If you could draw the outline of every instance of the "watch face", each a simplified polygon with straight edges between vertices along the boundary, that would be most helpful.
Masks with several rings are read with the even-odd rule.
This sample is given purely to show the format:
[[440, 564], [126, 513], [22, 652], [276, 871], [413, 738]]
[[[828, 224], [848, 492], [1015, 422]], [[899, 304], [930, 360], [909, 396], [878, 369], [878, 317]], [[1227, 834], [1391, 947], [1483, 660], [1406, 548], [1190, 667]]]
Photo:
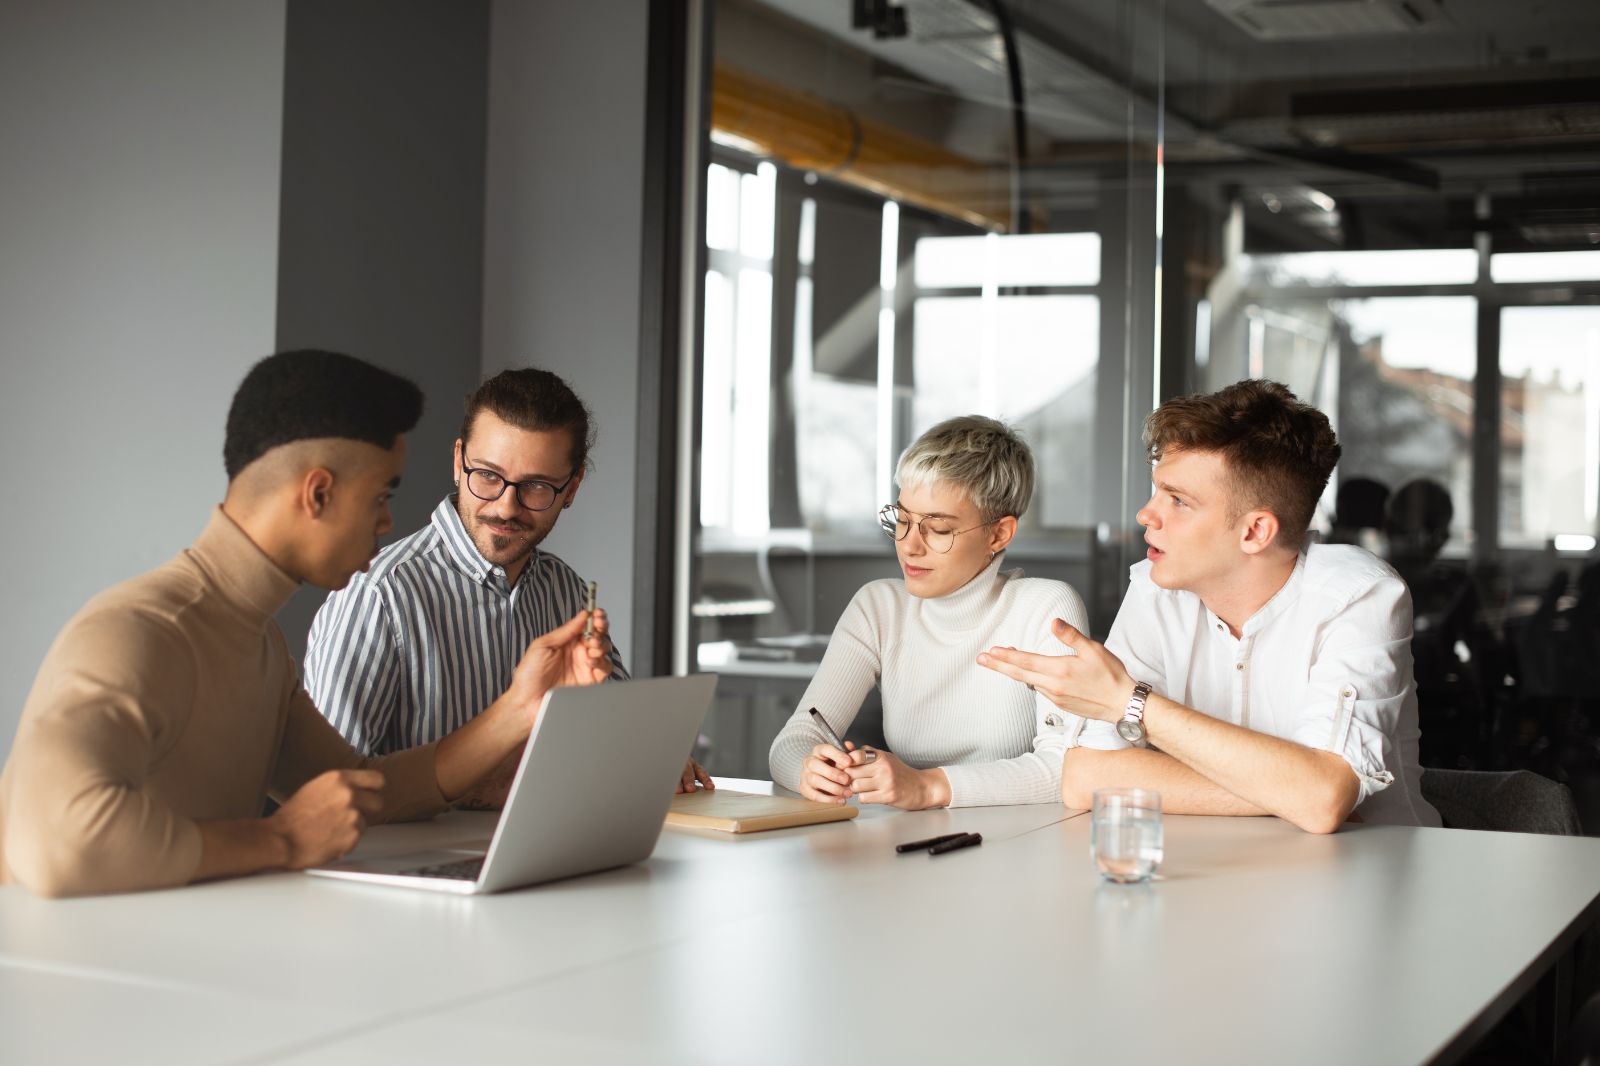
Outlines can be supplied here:
[[1126, 741], [1136, 744], [1141, 743], [1145, 737], [1145, 730], [1140, 720], [1129, 718], [1123, 718], [1117, 722], [1116, 729], [1118, 734]]

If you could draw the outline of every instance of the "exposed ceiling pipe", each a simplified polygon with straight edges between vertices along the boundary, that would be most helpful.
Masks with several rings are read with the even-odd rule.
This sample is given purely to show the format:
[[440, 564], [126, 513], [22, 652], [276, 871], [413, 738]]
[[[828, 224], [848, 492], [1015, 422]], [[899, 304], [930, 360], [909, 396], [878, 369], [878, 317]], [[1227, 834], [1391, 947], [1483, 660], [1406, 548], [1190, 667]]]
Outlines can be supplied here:
[[720, 134], [790, 166], [815, 172], [884, 196], [995, 231], [1010, 232], [1016, 207], [1006, 174], [825, 99], [787, 87], [720, 62], [714, 68], [712, 95], [712, 128]]

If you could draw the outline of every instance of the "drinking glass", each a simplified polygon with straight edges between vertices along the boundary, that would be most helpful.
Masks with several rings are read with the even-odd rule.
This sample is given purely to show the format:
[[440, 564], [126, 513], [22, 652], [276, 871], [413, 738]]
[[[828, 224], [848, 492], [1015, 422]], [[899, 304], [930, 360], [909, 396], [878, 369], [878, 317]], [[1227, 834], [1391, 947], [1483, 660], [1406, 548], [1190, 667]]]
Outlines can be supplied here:
[[1160, 793], [1152, 790], [1133, 788], [1112, 788], [1094, 791], [1091, 818], [1091, 856], [1102, 877], [1117, 883], [1134, 883], [1149, 880], [1157, 869], [1163, 856], [1163, 835]]

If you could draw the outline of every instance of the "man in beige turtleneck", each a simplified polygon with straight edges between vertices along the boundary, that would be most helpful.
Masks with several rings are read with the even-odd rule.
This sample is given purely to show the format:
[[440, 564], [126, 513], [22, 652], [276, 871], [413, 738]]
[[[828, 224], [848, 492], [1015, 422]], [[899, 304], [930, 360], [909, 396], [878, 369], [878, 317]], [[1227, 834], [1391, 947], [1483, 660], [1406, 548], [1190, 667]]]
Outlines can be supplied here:
[[[224, 450], [229, 490], [196, 542], [168, 564], [97, 595], [65, 626], [41, 665], [0, 780], [0, 882], [18, 881], [41, 895], [60, 896], [150, 889], [274, 869], [301, 869], [337, 858], [354, 847], [367, 823], [429, 816], [463, 793], [527, 738], [545, 692], [556, 685], [595, 683], [609, 673], [603, 617], [597, 612], [597, 636], [583, 638], [584, 614], [530, 644], [506, 693], [485, 712], [441, 741], [380, 758], [360, 758], [317, 711], [306, 694], [273, 616], [302, 582], [337, 589], [368, 564], [391, 521], [388, 503], [405, 462], [405, 439], [420, 415], [422, 398], [414, 384], [351, 357], [315, 350], [269, 356], [250, 371], [232, 401]], [[269, 818], [259, 816], [269, 794], [282, 804]]]

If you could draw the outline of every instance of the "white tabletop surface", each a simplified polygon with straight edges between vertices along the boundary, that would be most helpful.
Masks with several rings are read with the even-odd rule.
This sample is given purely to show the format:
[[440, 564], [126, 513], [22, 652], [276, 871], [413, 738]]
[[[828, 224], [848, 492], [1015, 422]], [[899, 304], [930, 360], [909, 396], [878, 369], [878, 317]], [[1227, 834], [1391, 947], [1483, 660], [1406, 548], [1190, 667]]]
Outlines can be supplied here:
[[[1053, 804], [908, 813], [871, 807], [849, 822], [741, 836], [669, 829], [645, 864], [491, 897], [469, 898], [281, 874], [131, 896], [44, 902], [13, 886], [0, 890], [0, 1062], [534, 1062], [814, 1063], [831, 1059], [897, 1061], [1423, 1062], [1462, 1050], [1467, 1034], [1504, 1011], [1600, 906], [1600, 840], [1354, 826], [1328, 837], [1308, 836], [1275, 819], [1168, 818], [1163, 879], [1146, 886], [1102, 885], [1087, 860], [1087, 818]], [[424, 824], [377, 828], [362, 844], [364, 854], [488, 838], [492, 815], [455, 814]], [[894, 854], [893, 843], [956, 829], [983, 832], [985, 844], [939, 857]]]

